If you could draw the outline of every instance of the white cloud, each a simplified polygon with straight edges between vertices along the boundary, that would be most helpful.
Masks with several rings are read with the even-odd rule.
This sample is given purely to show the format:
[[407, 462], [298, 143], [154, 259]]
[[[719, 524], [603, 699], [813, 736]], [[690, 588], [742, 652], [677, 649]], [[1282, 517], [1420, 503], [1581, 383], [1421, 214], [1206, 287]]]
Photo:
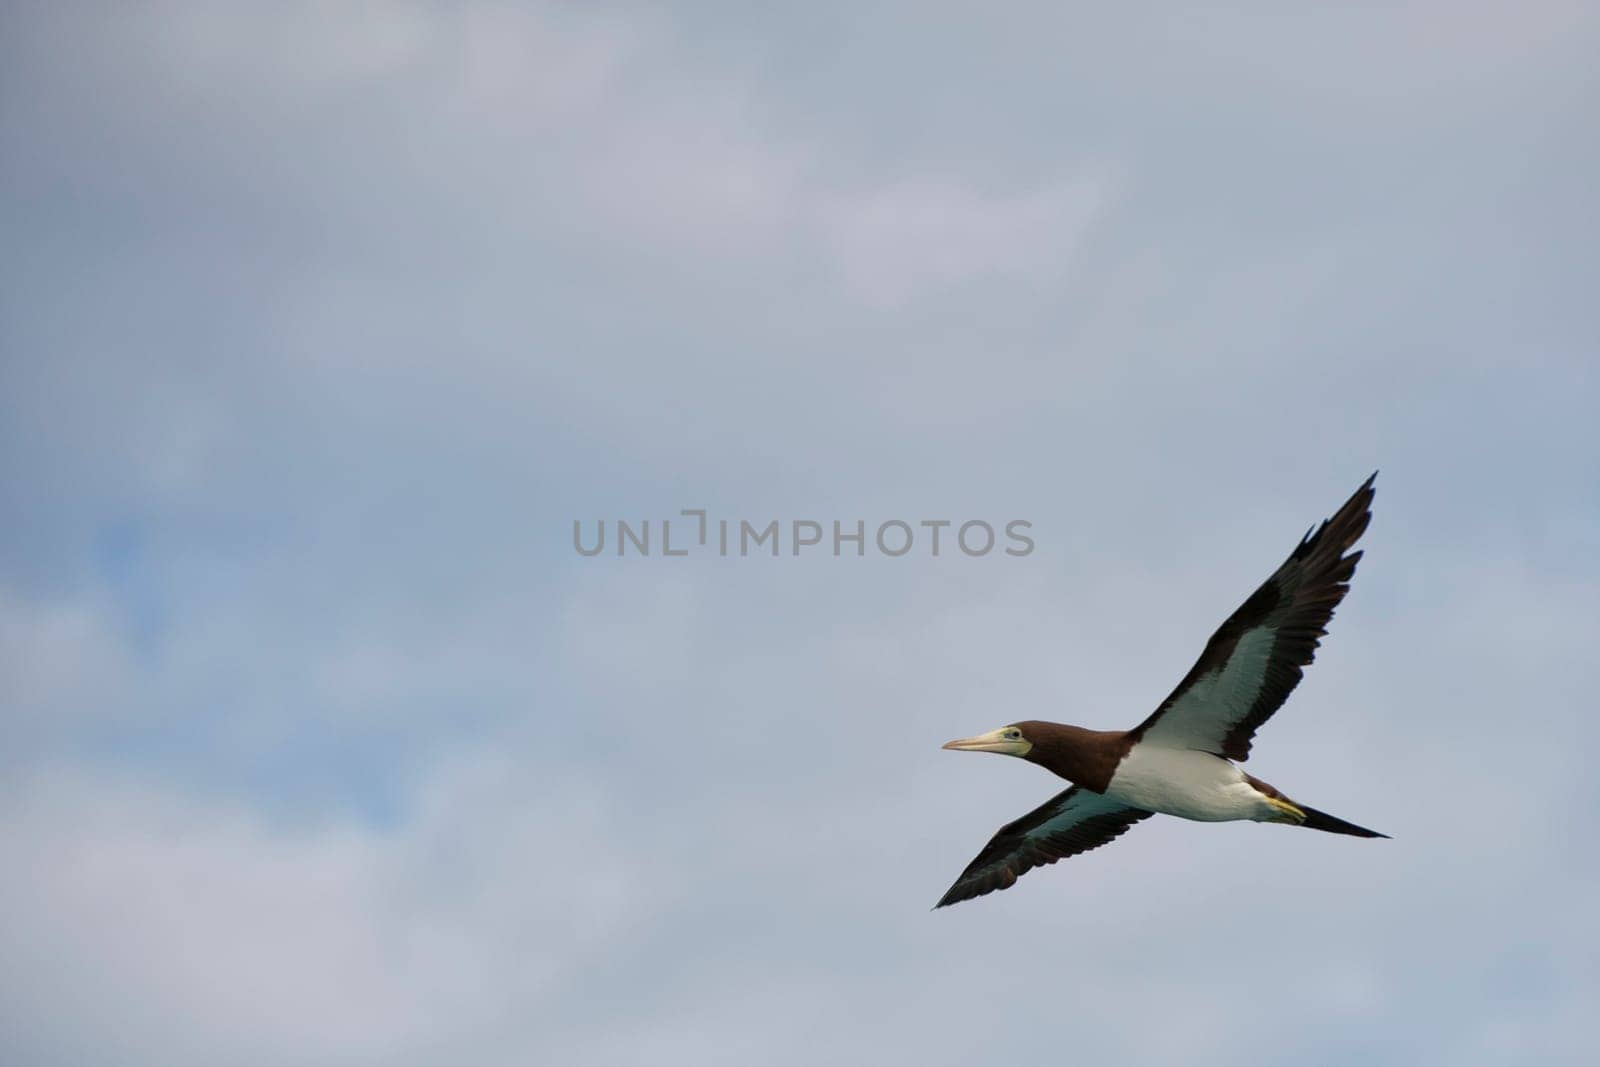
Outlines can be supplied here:
[[117, 692], [131, 677], [129, 654], [121, 634], [101, 604], [85, 600], [33, 600], [0, 590], [0, 705], [5, 706], [4, 727], [15, 745], [18, 734], [48, 733], [70, 725], [106, 720], [108, 703], [114, 705]]
[[1088, 226], [1104, 208], [1107, 194], [1105, 181], [1082, 179], [1013, 196], [986, 196], [959, 182], [929, 177], [915, 178], [894, 186], [869, 190], [827, 206], [823, 211], [824, 225], [844, 279], [856, 292], [873, 304], [893, 306], [914, 295], [934, 296], [960, 284], [977, 280], [1017, 285], [1043, 274], [1048, 282], [1058, 282], [1060, 269], [1074, 260]]
[[535, 1008], [551, 988], [576, 980], [587, 955], [625, 935], [647, 905], [646, 887], [607, 838], [612, 815], [582, 783], [527, 779], [506, 762], [486, 759], [435, 776], [421, 795], [415, 822], [392, 834], [335, 822], [284, 828], [228, 801], [205, 803], [153, 784], [58, 770], [34, 771], [7, 785], [0, 814], [0, 844], [13, 874], [0, 881], [0, 936], [8, 964], [0, 978], [7, 1044], [30, 1063], [53, 1060], [68, 1050], [141, 1062], [206, 1063], [221, 1057], [242, 1062], [396, 1062]]

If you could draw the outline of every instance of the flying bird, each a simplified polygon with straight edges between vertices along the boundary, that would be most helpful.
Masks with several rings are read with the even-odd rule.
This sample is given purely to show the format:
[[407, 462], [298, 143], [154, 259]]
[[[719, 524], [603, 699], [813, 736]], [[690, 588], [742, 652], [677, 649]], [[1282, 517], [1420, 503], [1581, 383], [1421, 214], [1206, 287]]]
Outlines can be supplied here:
[[1236, 766], [1248, 758], [1254, 732], [1285, 702], [1309, 665], [1335, 609], [1345, 595], [1362, 552], [1350, 550], [1370, 523], [1376, 471], [1332, 517], [1308, 532], [1280, 567], [1215, 631], [1195, 665], [1154, 713], [1130, 731], [1097, 731], [1045, 721], [1023, 721], [942, 746], [950, 750], [1000, 753], [1038, 764], [1073, 784], [1038, 808], [1001, 828], [935, 906], [942, 907], [1009, 887], [1028, 870], [1105, 845], [1156, 812], [1204, 822], [1244, 820], [1287, 824], [1367, 838], [1387, 837], [1302, 804]]

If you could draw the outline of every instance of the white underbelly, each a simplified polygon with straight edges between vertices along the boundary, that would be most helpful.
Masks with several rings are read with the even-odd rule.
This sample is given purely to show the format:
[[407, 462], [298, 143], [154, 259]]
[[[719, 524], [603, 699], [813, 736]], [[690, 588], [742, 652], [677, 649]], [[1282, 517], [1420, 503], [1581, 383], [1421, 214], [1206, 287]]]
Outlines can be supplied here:
[[1199, 821], [1268, 820], [1278, 813], [1259, 792], [1248, 784], [1242, 771], [1229, 761], [1209, 753], [1137, 743], [1117, 767], [1105, 794], [1130, 806]]

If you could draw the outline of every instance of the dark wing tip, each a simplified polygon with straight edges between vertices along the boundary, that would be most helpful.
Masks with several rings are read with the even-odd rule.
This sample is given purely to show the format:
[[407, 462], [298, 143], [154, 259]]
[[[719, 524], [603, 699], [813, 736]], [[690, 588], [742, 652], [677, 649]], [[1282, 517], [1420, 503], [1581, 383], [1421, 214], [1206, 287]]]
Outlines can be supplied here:
[[1001, 887], [991, 884], [962, 884], [967, 880], [963, 878], [956, 881], [930, 910], [935, 911], [945, 907], [987, 894]]
[[[994, 839], [985, 848], [966, 868], [934, 906], [935, 910], [1008, 887], [1017, 880], [1014, 872], [1009, 879], [1005, 875], [1012, 872], [1003, 864], [997, 869], [988, 869], [993, 862]], [[1003, 828], [996, 836], [997, 839], [1006, 832]]]
[[1374, 471], [1333, 515], [1312, 527], [1290, 555], [1290, 560], [1304, 560], [1321, 552], [1335, 561], [1361, 537], [1371, 520], [1371, 506], [1375, 497], [1375, 482], [1378, 472]]

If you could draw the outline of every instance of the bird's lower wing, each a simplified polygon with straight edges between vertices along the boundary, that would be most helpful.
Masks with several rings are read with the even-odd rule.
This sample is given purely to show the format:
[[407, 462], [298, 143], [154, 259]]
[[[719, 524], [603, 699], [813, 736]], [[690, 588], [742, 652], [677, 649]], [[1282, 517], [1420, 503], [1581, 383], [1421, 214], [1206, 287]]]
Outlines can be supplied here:
[[1012, 886], [1019, 877], [1031, 869], [1099, 847], [1115, 839], [1135, 823], [1149, 816], [1151, 812], [1129, 807], [1096, 792], [1073, 786], [1019, 819], [1001, 828], [935, 906], [942, 907]]

